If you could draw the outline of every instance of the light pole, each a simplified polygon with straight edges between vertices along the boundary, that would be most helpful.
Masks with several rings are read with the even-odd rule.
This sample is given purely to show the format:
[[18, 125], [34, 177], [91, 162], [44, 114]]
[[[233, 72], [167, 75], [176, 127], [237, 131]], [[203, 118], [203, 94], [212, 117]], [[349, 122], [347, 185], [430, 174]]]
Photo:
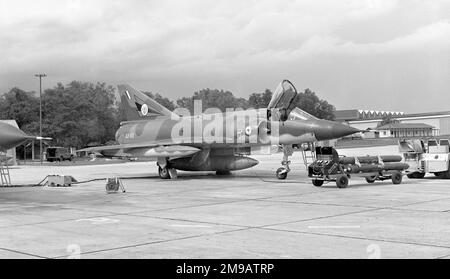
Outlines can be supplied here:
[[39, 136], [41, 137], [40, 142], [40, 161], [41, 165], [43, 162], [42, 143], [42, 78], [47, 76], [45, 75], [47, 74], [37, 74], [34, 76], [39, 77], [40, 98], [39, 113], [39, 122], [40, 132]]

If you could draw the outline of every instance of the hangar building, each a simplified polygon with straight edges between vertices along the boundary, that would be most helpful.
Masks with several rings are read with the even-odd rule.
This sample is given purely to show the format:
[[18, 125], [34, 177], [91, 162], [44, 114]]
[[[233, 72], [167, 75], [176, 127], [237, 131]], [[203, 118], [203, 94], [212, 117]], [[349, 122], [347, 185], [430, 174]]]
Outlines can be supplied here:
[[[369, 129], [373, 130], [375, 137], [425, 137], [446, 135], [450, 135], [450, 111], [441, 112], [419, 113], [408, 114], [403, 112], [364, 110], [353, 109], [355, 110], [337, 110], [335, 113], [335, 120], [349, 124], [351, 126], [361, 130], [365, 130]], [[395, 122], [380, 127], [380, 122], [388, 118]]]

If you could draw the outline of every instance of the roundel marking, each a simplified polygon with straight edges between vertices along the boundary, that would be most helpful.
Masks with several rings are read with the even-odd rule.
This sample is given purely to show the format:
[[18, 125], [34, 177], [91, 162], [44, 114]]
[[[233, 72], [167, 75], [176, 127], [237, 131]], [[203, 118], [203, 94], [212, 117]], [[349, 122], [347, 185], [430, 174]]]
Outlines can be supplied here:
[[148, 106], [145, 104], [144, 103], [141, 107], [141, 112], [143, 116], [146, 116], [148, 113]]
[[252, 132], [252, 129], [249, 125], [247, 128], [246, 126], [245, 133], [247, 136], [250, 136]]

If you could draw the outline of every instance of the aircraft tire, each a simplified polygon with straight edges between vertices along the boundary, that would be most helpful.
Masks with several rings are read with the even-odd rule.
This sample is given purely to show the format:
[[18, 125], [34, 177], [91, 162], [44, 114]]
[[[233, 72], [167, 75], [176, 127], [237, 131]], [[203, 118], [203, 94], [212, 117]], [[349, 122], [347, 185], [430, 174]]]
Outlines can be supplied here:
[[376, 181], [376, 177], [375, 176], [372, 176], [364, 178], [366, 179], [366, 182], [370, 184], [375, 182]]
[[321, 180], [313, 179], [312, 182], [313, 185], [317, 187], [321, 187], [324, 183], [324, 180]]
[[341, 175], [343, 176], [338, 177], [336, 181], [336, 184], [338, 188], [346, 188], [348, 185], [349, 180], [347, 176], [345, 175]]
[[162, 168], [158, 166], [158, 172], [161, 179], [170, 179], [170, 175], [168, 169], [166, 168]]
[[392, 179], [393, 184], [395, 184], [396, 185], [401, 183], [402, 181], [402, 174], [399, 172], [394, 172], [392, 175], [391, 179]]
[[276, 175], [278, 179], [283, 180], [287, 178], [287, 170], [286, 172], [285, 168], [280, 167], [282, 168], [278, 168], [276, 172]]

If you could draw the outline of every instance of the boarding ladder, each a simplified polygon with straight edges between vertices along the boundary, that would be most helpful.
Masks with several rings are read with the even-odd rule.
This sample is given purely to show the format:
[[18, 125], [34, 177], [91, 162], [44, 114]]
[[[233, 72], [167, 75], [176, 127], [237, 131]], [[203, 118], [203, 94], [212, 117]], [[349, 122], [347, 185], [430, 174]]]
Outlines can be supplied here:
[[11, 186], [11, 182], [9, 169], [7, 160], [2, 160], [0, 163], [0, 172], [1, 186]]
[[316, 160], [315, 143], [311, 142], [309, 143], [305, 143], [301, 144], [300, 148], [302, 153], [302, 157], [306, 170], [308, 167], [308, 166]]

